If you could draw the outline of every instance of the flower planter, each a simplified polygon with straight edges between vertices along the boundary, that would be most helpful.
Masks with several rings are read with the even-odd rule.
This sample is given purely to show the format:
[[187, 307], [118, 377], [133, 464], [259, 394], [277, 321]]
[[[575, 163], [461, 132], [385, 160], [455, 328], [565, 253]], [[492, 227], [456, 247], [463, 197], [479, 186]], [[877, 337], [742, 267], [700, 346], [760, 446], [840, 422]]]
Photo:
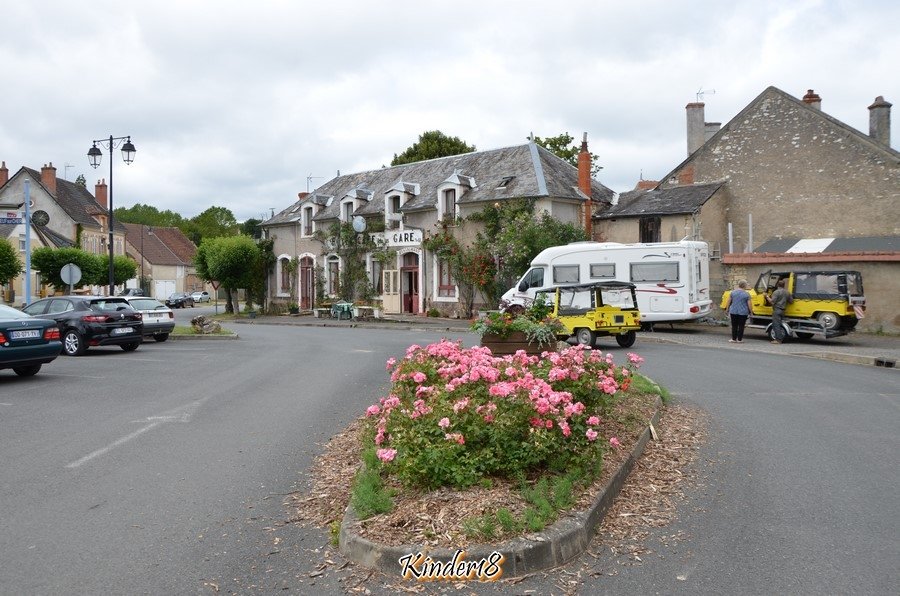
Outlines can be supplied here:
[[489, 333], [482, 334], [481, 345], [490, 348], [492, 353], [496, 356], [512, 354], [519, 350], [524, 350], [527, 354], [534, 355], [539, 355], [543, 352], [548, 350], [552, 351], [556, 350], [555, 341], [553, 346], [539, 345], [535, 342], [529, 344], [528, 340], [523, 332], [511, 332], [505, 337]]

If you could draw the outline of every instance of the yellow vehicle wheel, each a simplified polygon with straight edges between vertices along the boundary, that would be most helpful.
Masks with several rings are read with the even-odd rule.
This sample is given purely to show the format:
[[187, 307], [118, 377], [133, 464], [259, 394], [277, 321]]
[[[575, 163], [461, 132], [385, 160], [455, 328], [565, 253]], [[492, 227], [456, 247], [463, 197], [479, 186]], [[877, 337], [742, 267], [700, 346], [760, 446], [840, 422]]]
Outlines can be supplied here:
[[818, 314], [817, 321], [827, 330], [832, 330], [838, 328], [841, 320], [839, 314], [832, 312], [823, 312]]
[[580, 328], [576, 330], [575, 336], [579, 344], [588, 346], [593, 348], [595, 341], [596, 337], [593, 331], [587, 328]]
[[626, 333], [616, 336], [616, 340], [619, 346], [626, 348], [631, 347], [635, 343], [636, 339], [636, 334], [633, 330]]

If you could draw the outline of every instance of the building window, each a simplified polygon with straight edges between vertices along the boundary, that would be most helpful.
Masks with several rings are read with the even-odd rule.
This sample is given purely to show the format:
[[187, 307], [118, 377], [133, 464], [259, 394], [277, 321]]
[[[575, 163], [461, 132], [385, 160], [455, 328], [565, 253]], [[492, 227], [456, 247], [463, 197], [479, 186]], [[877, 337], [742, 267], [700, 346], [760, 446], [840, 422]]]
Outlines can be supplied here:
[[304, 208], [302, 214], [302, 221], [303, 227], [302, 236], [312, 236], [313, 232], [313, 208], [310, 206]]
[[399, 220], [401, 204], [401, 197], [398, 195], [389, 196], [388, 202], [387, 223], [387, 229], [398, 229], [400, 226], [400, 220]]
[[438, 274], [438, 297], [447, 297], [452, 298], [456, 296], [456, 288], [451, 275], [449, 262], [445, 259], [439, 259], [437, 264]]
[[288, 263], [288, 259], [281, 259], [279, 263], [281, 273], [280, 278], [280, 293], [289, 293], [290, 289], [290, 274], [287, 267]]
[[443, 190], [441, 203], [443, 216], [446, 219], [455, 219], [457, 215], [456, 194], [456, 189], [449, 189], [444, 191]]
[[349, 223], [352, 219], [353, 214], [354, 210], [354, 205], [352, 201], [348, 201], [341, 204], [341, 222]]
[[337, 256], [332, 256], [328, 258], [327, 265], [327, 286], [326, 290], [328, 294], [334, 296], [338, 295], [340, 288], [339, 276], [340, 272], [339, 267], [339, 260]]
[[661, 221], [660, 217], [641, 217], [639, 223], [640, 242], [661, 242]]
[[371, 274], [370, 281], [375, 295], [381, 295], [383, 292], [383, 278], [382, 280], [383, 264], [379, 261], [373, 259], [371, 263]]
[[20, 235], [19, 238], [19, 250], [23, 253], [26, 249], [25, 235]]

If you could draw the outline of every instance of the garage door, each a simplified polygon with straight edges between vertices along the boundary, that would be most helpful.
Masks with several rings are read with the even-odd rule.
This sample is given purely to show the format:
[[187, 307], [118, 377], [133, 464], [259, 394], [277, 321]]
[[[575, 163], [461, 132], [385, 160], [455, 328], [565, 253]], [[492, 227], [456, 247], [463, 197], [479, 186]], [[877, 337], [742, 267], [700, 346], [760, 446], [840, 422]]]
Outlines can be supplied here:
[[164, 301], [165, 299], [176, 291], [176, 285], [174, 280], [155, 280], [153, 297], [157, 298], [159, 300]]

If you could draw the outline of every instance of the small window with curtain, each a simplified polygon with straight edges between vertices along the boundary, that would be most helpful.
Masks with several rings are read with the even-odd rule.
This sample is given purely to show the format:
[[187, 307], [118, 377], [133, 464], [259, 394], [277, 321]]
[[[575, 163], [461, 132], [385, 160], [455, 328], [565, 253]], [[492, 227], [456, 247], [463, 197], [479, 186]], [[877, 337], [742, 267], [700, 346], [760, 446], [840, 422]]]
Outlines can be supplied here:
[[615, 263], [603, 263], [601, 264], [590, 264], [589, 268], [590, 270], [590, 279], [615, 279]]
[[438, 297], [456, 297], [456, 287], [451, 275], [449, 262], [445, 259], [438, 259]]
[[456, 189], [448, 189], [443, 192], [442, 199], [442, 203], [443, 217], [446, 219], [455, 219], [457, 214], [456, 197]]

